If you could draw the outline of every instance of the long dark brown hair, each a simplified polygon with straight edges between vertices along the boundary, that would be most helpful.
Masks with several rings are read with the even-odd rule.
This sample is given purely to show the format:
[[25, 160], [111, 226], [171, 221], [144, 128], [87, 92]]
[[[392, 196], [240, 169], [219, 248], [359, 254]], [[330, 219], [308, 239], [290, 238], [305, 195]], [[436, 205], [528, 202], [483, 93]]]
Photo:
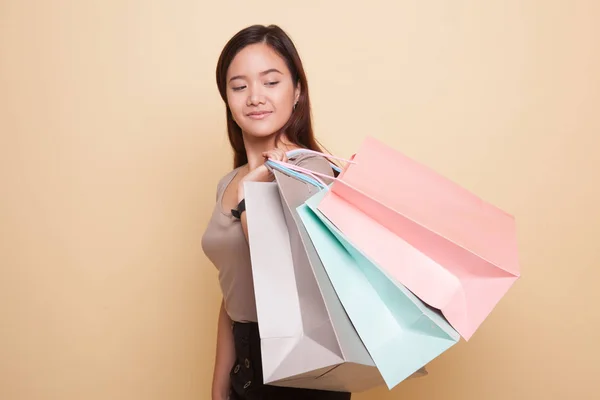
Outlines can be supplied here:
[[228, 137], [234, 153], [234, 169], [248, 162], [243, 140], [242, 130], [234, 120], [227, 101], [226, 80], [227, 71], [232, 61], [239, 51], [251, 44], [264, 43], [268, 45], [285, 60], [295, 85], [300, 84], [300, 96], [291, 117], [276, 135], [276, 142], [284, 131], [290, 142], [300, 147], [322, 152], [322, 148], [314, 136], [312, 125], [308, 85], [304, 69], [296, 48], [289, 36], [278, 25], [252, 25], [236, 33], [226, 44], [218, 60], [216, 71], [216, 81], [221, 96], [226, 106], [226, 114]]

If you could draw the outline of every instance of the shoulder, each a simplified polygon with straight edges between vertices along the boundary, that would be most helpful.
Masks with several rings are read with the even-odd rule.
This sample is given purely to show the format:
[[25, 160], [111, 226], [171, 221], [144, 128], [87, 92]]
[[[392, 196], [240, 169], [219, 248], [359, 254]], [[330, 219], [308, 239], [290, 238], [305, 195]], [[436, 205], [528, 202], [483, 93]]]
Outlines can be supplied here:
[[220, 194], [224, 191], [227, 186], [233, 179], [241, 167], [238, 167], [231, 170], [224, 175], [218, 180], [216, 194], [217, 199], [219, 198]]
[[229, 181], [233, 179], [233, 178], [237, 173], [240, 169], [242, 167], [238, 167], [231, 170], [225, 174], [219, 179], [218, 184], [220, 186], [224, 184], [226, 185]]
[[308, 153], [300, 153], [289, 158], [288, 163], [302, 167], [312, 171], [327, 175], [334, 176], [334, 171], [328, 159], [321, 155]]

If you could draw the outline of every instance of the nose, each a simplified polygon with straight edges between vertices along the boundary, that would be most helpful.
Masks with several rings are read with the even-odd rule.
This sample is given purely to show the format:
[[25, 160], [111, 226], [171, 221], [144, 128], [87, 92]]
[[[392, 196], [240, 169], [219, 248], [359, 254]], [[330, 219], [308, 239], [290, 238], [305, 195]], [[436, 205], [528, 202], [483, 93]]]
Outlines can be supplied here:
[[247, 106], [257, 106], [263, 104], [265, 104], [265, 99], [263, 94], [261, 90], [261, 85], [256, 85], [256, 84], [251, 86], [248, 94], [247, 103], [246, 101]]

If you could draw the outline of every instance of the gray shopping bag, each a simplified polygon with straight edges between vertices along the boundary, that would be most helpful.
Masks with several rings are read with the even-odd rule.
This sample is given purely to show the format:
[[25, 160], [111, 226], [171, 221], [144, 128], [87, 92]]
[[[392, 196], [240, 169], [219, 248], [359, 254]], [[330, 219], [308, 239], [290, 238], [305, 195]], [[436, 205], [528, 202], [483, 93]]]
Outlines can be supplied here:
[[276, 182], [263, 183], [247, 182], [245, 186], [248, 232], [262, 352], [264, 383], [272, 385], [354, 392], [360, 392], [385, 383], [347, 316], [336, 294], [296, 211], [297, 207], [319, 190], [313, 186], [274, 170]]

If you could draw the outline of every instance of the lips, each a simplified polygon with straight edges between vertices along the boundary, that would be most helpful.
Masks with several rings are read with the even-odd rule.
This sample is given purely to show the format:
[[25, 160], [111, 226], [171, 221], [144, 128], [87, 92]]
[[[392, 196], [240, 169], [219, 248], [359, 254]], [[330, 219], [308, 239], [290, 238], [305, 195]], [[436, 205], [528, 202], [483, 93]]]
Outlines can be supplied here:
[[258, 120], [263, 119], [270, 115], [272, 113], [269, 111], [255, 111], [248, 114], [247, 115], [249, 118]]

